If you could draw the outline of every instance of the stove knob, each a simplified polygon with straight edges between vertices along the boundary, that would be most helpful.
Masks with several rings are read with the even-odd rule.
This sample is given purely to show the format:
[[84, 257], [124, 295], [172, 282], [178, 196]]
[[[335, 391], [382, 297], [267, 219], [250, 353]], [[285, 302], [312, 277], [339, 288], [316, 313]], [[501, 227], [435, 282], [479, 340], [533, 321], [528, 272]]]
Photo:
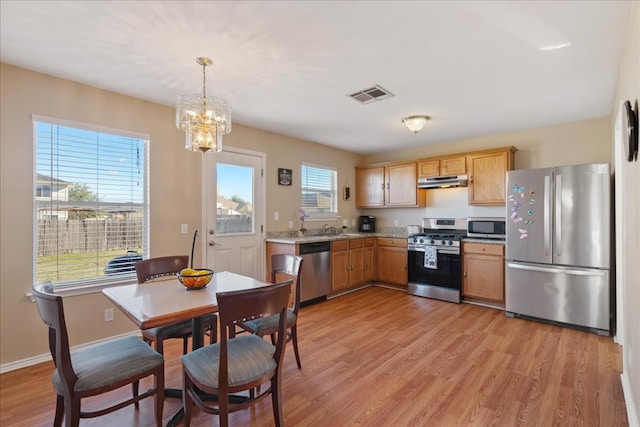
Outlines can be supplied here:
[[421, 238], [419, 241], [419, 243], [424, 243], [424, 239]]
[[431, 244], [435, 244], [435, 240], [432, 239], [430, 242]]
[[448, 243], [449, 245], [453, 245], [453, 241], [450, 240]]

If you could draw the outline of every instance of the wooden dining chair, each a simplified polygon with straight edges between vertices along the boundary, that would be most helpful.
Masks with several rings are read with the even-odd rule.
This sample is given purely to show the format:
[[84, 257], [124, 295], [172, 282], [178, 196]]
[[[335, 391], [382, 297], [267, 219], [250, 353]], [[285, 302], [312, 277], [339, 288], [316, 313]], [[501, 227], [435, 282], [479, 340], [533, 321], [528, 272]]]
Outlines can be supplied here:
[[[294, 293], [291, 304], [287, 312], [287, 341], [292, 341], [296, 360], [298, 368], [301, 369], [301, 362], [298, 349], [297, 330], [297, 321], [299, 313], [300, 303], [300, 289], [301, 283], [300, 272], [303, 261], [302, 257], [286, 254], [272, 254], [271, 259], [271, 282], [276, 283], [284, 278], [291, 278], [295, 284], [293, 291]], [[272, 316], [239, 323], [239, 326], [244, 330], [262, 337], [270, 334], [272, 343], [275, 343], [277, 329], [278, 325], [277, 320], [277, 316]]]
[[[167, 256], [152, 258], [140, 261], [135, 264], [136, 272], [139, 284], [144, 284], [158, 278], [175, 275], [183, 269], [187, 268], [189, 257], [185, 255], [178, 255], [174, 256]], [[163, 344], [165, 340], [181, 338], [183, 341], [183, 354], [186, 354], [188, 350], [188, 340], [192, 333], [192, 320], [187, 320], [168, 325], [142, 330], [141, 331], [144, 340], [149, 344], [154, 343], [157, 351], [162, 354], [163, 352]], [[213, 314], [203, 317], [203, 329], [210, 337], [210, 343], [216, 342], [217, 338], [217, 316]]]
[[[219, 343], [200, 348], [182, 357], [183, 371], [183, 404], [185, 412], [185, 426], [190, 425], [194, 403], [205, 412], [219, 415], [219, 426], [228, 427], [228, 414], [246, 408], [271, 394], [273, 412], [276, 426], [281, 426], [283, 422], [281, 395], [281, 367], [285, 346], [286, 313], [292, 284], [290, 280], [284, 283], [248, 290], [218, 293], [217, 297], [220, 321], [220, 339]], [[277, 343], [274, 345], [253, 334], [246, 334], [233, 338], [237, 323], [246, 319], [258, 318], [267, 315], [275, 315], [278, 319]], [[201, 392], [217, 395], [217, 405], [206, 404]], [[251, 390], [249, 396], [238, 401], [230, 398], [230, 394]], [[270, 382], [268, 389], [258, 393], [253, 392], [258, 386]]]
[[[161, 427], [164, 401], [164, 357], [154, 350], [137, 337], [131, 336], [114, 339], [83, 347], [71, 353], [65, 319], [62, 297], [54, 294], [51, 284], [34, 285], [32, 289], [41, 318], [49, 329], [49, 346], [55, 369], [53, 375], [53, 384], [57, 397], [56, 410], [53, 425], [57, 427], [61, 426], [64, 417], [66, 426], [78, 426], [81, 418], [94, 418], [133, 404], [138, 408], [139, 401], [147, 397], [154, 396], [154, 409], [156, 426]], [[81, 400], [86, 397], [98, 395], [132, 383], [133, 397], [103, 409], [87, 412], [81, 411]], [[139, 380], [149, 376], [154, 376], [154, 387], [139, 395]]]

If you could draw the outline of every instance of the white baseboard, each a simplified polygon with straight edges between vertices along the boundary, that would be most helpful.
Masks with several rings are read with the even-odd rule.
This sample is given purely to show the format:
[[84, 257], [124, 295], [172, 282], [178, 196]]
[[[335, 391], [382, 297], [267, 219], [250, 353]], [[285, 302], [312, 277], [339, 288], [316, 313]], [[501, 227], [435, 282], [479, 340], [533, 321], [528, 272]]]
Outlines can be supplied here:
[[[50, 353], [40, 355], [16, 361], [0, 365], [0, 374], [31, 366], [53, 360]], [[71, 350], [82, 348], [94, 344], [117, 338], [129, 336], [140, 336], [140, 331], [134, 331], [132, 332], [123, 334], [87, 343], [72, 347]]]
[[640, 423], [638, 413], [638, 408], [635, 407], [631, 386], [627, 372], [623, 372], [621, 375], [621, 380], [625, 402], [627, 409], [627, 414], [629, 425], [629, 427], [640, 427]]

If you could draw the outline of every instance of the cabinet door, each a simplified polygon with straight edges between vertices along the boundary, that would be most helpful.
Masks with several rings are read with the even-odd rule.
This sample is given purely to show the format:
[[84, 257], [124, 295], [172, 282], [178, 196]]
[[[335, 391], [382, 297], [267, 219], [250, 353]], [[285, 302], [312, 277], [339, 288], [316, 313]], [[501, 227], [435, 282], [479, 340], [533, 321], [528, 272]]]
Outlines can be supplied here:
[[457, 175], [466, 173], [466, 159], [465, 155], [460, 157], [444, 159], [440, 160], [441, 166], [441, 175], [445, 176], [448, 175]]
[[374, 257], [375, 249], [373, 245], [368, 245], [370, 246], [365, 246], [364, 251], [364, 279], [365, 283], [372, 282], [375, 278], [375, 273], [374, 264], [375, 260]]
[[367, 207], [380, 207], [384, 206], [385, 200], [385, 193], [384, 189], [385, 185], [385, 176], [384, 167], [375, 167], [371, 168], [362, 168], [356, 169], [356, 207], [360, 208]]
[[406, 248], [398, 247], [378, 246], [376, 264], [377, 280], [387, 283], [396, 284], [406, 286], [408, 285], [407, 268], [408, 256]]
[[432, 160], [419, 161], [418, 165], [418, 173], [419, 177], [436, 177], [440, 175], [440, 160], [436, 159]]
[[385, 203], [386, 206], [418, 206], [417, 173], [417, 163], [404, 164], [388, 166], [385, 169], [385, 188], [386, 186]]
[[504, 258], [500, 256], [481, 255], [472, 253], [470, 254], [464, 254], [464, 258], [463, 289], [462, 288], [463, 297], [470, 297], [504, 303]]
[[510, 158], [514, 155], [508, 151], [500, 151], [502, 152], [470, 155], [468, 163], [469, 171], [469, 184], [468, 188], [469, 200], [469, 204], [474, 205], [505, 205], [505, 189], [506, 171], [511, 169], [512, 162]]
[[364, 247], [358, 247], [360, 248], [350, 249], [350, 276], [349, 285], [352, 286], [360, 285], [364, 283], [364, 268], [365, 262]]
[[349, 250], [342, 250], [340, 251], [332, 251], [331, 256], [331, 265], [332, 287], [332, 291], [337, 291], [345, 289], [349, 287]]

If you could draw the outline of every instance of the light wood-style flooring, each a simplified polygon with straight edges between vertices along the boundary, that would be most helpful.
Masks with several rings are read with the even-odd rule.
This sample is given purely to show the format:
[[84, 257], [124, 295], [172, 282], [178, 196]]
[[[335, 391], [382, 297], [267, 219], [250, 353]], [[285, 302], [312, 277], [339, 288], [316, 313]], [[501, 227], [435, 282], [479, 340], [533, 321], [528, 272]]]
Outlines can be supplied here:
[[[298, 327], [303, 370], [297, 369], [291, 345], [286, 349], [283, 376], [283, 409], [286, 426], [575, 426], [628, 426], [620, 378], [621, 368], [620, 348], [609, 337], [520, 319], [508, 319], [502, 311], [468, 304], [455, 304], [408, 295], [404, 292], [381, 287], [371, 287], [324, 302], [302, 308]], [[52, 425], [55, 399], [50, 380], [52, 363], [43, 364], [3, 374], [0, 378], [0, 426], [41, 427]], [[100, 418], [81, 421], [81, 426], [153, 426], [152, 401], [147, 398], [136, 412], [131, 406]], [[271, 399], [265, 399], [253, 408], [232, 414], [230, 420], [233, 426], [273, 426]], [[179, 388], [181, 340], [173, 340], [165, 347], [167, 386]], [[196, 410], [193, 426], [218, 426], [217, 417]], [[181, 400], [167, 398], [164, 411], [166, 423], [181, 404]], [[128, 387], [96, 401], [103, 402], [131, 392]]]

